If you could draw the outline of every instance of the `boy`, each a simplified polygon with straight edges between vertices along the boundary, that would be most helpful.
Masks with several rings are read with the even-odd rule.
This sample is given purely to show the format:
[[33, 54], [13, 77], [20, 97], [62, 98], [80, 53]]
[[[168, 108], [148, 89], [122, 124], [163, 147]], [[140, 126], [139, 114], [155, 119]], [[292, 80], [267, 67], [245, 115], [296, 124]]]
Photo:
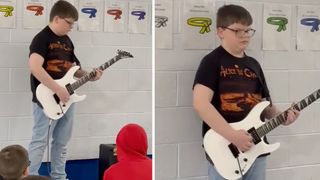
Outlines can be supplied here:
[[[47, 141], [47, 137], [49, 126], [49, 121], [42, 109], [40, 104], [37, 99], [35, 92], [38, 85], [42, 83], [54, 92], [62, 102], [66, 102], [69, 100], [70, 96], [66, 88], [59, 85], [53, 79], [61, 79], [72, 66], [81, 64], [74, 54], [74, 46], [67, 34], [73, 27], [74, 22], [78, 20], [78, 13], [75, 7], [67, 1], [60, 0], [55, 3], [52, 8], [50, 14], [50, 24], [35, 36], [30, 46], [29, 62], [29, 67], [31, 71], [30, 79], [33, 96], [33, 112], [35, 121], [33, 129], [33, 133], [31, 142], [29, 146], [29, 156], [31, 161], [30, 170], [30, 174], [34, 175], [38, 175], [38, 171], [41, 164]], [[71, 137], [73, 122], [74, 107], [72, 104], [66, 113], [64, 113], [64, 116], [57, 120], [52, 122], [52, 136], [51, 159], [51, 178], [54, 180], [62, 180], [66, 179], [65, 166], [66, 160], [67, 144]], [[96, 75], [91, 81], [98, 80], [102, 74], [102, 71], [96, 69]], [[81, 69], [74, 74], [78, 78], [87, 73]]]
[[[203, 121], [203, 135], [211, 128], [237, 147], [242, 152], [248, 151], [253, 146], [252, 137], [244, 130], [234, 130], [228, 123], [237, 122], [243, 120], [253, 107], [258, 103], [266, 99], [270, 100], [269, 92], [265, 82], [263, 72], [259, 64], [254, 58], [247, 56], [244, 52], [248, 45], [250, 39], [254, 34], [255, 30], [250, 27], [252, 23], [252, 18], [249, 12], [241, 6], [233, 5], [225, 5], [218, 10], [217, 15], [217, 33], [221, 41], [221, 45], [203, 58], [195, 77], [193, 88], [193, 106]], [[244, 176], [244, 180], [261, 180], [265, 179], [266, 160], [265, 156], [257, 158], [255, 162]], [[275, 106], [271, 105], [265, 109], [263, 116], [268, 119], [273, 117], [280, 112]], [[209, 180], [223, 180], [224, 178], [220, 176], [211, 162], [209, 168]], [[293, 109], [288, 112], [286, 121], [283, 125], [288, 125], [295, 121], [299, 114], [299, 112]], [[210, 163], [210, 158], [207, 157]]]
[[4, 148], [0, 151], [0, 177], [1, 175], [3, 180], [18, 180], [23, 177], [27, 175], [28, 175], [28, 169], [29, 163], [28, 154], [27, 150], [23, 147], [19, 145], [11, 145]]

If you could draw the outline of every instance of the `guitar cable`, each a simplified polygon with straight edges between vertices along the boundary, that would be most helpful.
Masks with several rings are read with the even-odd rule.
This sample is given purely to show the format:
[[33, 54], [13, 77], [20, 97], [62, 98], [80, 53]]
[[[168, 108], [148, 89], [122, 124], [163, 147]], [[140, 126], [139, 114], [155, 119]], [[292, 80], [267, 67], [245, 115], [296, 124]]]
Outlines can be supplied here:
[[47, 164], [48, 162], [47, 167], [47, 169], [49, 176], [51, 171], [50, 166], [51, 164], [49, 160], [50, 154], [50, 141], [49, 143], [50, 139], [50, 135], [51, 125], [53, 120], [50, 118], [48, 118], [49, 122], [47, 137]]
[[244, 177], [242, 171], [241, 164], [240, 166], [239, 156], [235, 159], [237, 159], [237, 161], [240, 173], [241, 177], [239, 180], [242, 180]]
[[[49, 176], [50, 175], [51, 169], [51, 162], [49, 161], [50, 159], [50, 132], [53, 119], [52, 119], [48, 117], [49, 123], [47, 135], [47, 164], [48, 162], [47, 167], [47, 171]], [[64, 116], [65, 114], [59, 102], [59, 106], [61, 110], [61, 112], [63, 115]]]

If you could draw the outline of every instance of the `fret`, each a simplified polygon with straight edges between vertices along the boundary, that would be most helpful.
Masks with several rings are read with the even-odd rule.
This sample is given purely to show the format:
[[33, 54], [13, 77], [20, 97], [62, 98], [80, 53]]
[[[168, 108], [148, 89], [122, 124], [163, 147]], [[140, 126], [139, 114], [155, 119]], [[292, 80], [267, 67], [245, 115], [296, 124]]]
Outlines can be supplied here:
[[273, 122], [274, 126], [274, 128], [278, 126], [279, 124], [280, 123], [276, 120], [272, 119], [271, 121]]
[[270, 121], [272, 124], [272, 128], [278, 127], [277, 126], [277, 125], [276, 121], [272, 121], [274, 120]]
[[261, 136], [260, 137], [264, 136], [264, 134], [266, 134], [263, 128], [260, 128], [261, 132], [260, 130], [261, 134], [260, 132]]
[[268, 134], [266, 132], [266, 130], [264, 126], [261, 128], [262, 132], [262, 137], [264, 134]]
[[268, 132], [270, 132], [272, 128], [270, 125], [270, 122], [265, 123], [267, 124], [267, 128]]
[[316, 93], [316, 99], [320, 98], [320, 88]]
[[256, 129], [256, 130], [260, 138], [261, 137], [262, 137], [261, 129], [259, 128]]
[[269, 126], [269, 130], [268, 128], [269, 132], [274, 128], [272, 125], [272, 121], [270, 121], [268, 122]]
[[301, 107], [301, 109], [304, 109], [307, 105], [306, 101], [305, 100], [304, 98], [300, 103]]
[[[278, 116], [279, 118], [278, 117], [279, 120], [279, 124], [281, 124], [285, 122], [286, 121], [286, 117], [287, 111], [286, 111], [282, 113]], [[277, 118], [276, 117], [276, 119], [277, 119]]]
[[268, 128], [266, 124], [265, 123], [263, 130], [264, 129], [266, 135], [268, 132]]
[[277, 120], [274, 120], [276, 123], [278, 127], [281, 123], [281, 122]]
[[277, 125], [276, 124], [276, 121], [272, 119], [272, 120], [269, 121], [270, 125], [271, 124], [273, 130]]
[[313, 94], [309, 96], [308, 99], [308, 104], [310, 104], [316, 100], [316, 99], [313, 95]]
[[268, 132], [266, 126], [263, 126], [264, 134], [268, 134], [266, 133]]
[[274, 121], [269, 121], [271, 126], [271, 130], [275, 128]]
[[269, 121], [267, 122], [268, 124], [268, 131], [270, 132], [273, 128], [271, 122], [273, 121]]
[[294, 109], [300, 111], [302, 109], [300, 109], [298, 104], [295, 104], [293, 107]]

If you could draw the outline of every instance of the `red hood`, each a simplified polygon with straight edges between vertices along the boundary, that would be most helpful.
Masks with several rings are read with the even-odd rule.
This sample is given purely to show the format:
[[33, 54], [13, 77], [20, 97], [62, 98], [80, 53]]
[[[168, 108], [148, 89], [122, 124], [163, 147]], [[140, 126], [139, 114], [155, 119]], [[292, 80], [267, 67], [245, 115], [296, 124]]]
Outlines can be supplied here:
[[144, 159], [146, 158], [148, 145], [147, 140], [147, 136], [143, 128], [140, 126], [136, 124], [128, 124], [122, 128], [118, 134], [116, 139], [117, 149], [117, 153], [118, 161], [127, 160], [135, 160]]

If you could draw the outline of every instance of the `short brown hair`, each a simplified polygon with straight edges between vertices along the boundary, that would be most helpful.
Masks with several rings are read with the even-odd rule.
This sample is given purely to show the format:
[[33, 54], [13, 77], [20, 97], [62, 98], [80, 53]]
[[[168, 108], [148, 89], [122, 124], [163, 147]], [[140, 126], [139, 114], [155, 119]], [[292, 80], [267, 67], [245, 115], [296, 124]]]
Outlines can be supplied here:
[[244, 8], [240, 6], [231, 4], [229, 5], [225, 5], [218, 9], [217, 16], [217, 22], [216, 27], [227, 27], [232, 24], [237, 23], [243, 24], [244, 25], [248, 25], [248, 26], [252, 24], [252, 18], [249, 12]]
[[27, 150], [23, 147], [19, 145], [11, 145], [4, 148], [0, 151], [0, 175], [6, 180], [12, 180], [19, 179], [22, 177], [23, 173], [27, 168], [29, 165], [28, 153]]
[[66, 1], [62, 0], [58, 0], [53, 6], [50, 13], [50, 23], [56, 15], [62, 18], [71, 18], [75, 20], [76, 22], [78, 19], [78, 12], [76, 8], [70, 3]]

